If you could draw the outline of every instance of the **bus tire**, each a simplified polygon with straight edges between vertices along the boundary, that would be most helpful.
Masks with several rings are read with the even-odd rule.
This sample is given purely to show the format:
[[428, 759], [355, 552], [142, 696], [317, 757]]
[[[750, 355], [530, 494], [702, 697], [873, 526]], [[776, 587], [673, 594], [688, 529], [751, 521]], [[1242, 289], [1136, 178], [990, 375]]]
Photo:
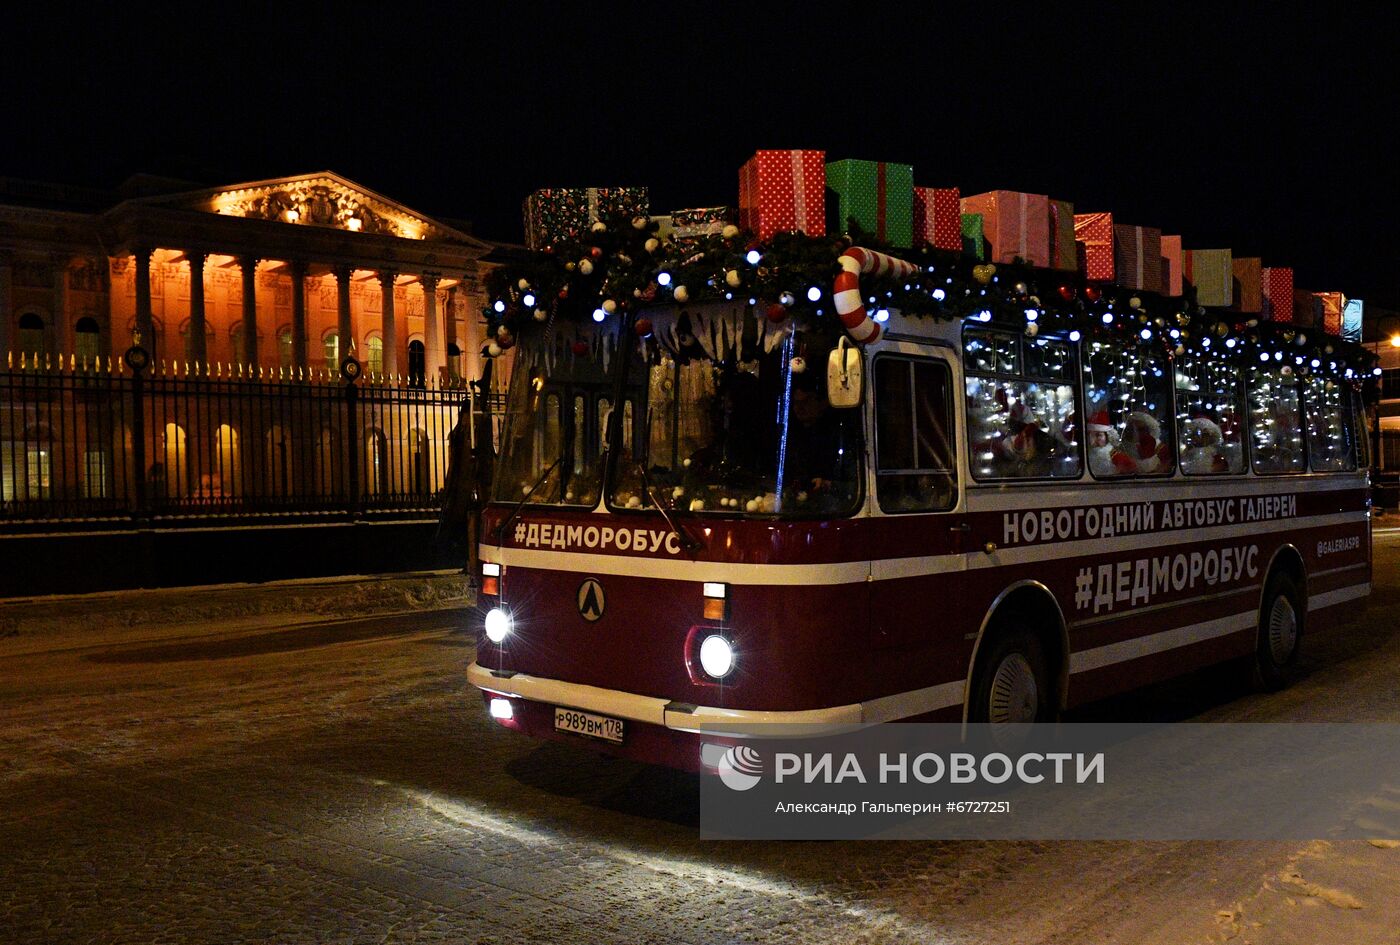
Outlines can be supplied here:
[[1259, 614], [1256, 650], [1254, 662], [1254, 682], [1260, 689], [1271, 692], [1285, 688], [1296, 676], [1298, 657], [1304, 632], [1306, 613], [1298, 586], [1293, 577], [1282, 570], [1271, 576], [1265, 587]]
[[995, 634], [985, 654], [979, 661], [970, 690], [968, 722], [997, 724], [1012, 723], [1047, 722], [1053, 720], [1057, 703], [1044, 645], [1037, 635], [1026, 629], [1015, 629]]

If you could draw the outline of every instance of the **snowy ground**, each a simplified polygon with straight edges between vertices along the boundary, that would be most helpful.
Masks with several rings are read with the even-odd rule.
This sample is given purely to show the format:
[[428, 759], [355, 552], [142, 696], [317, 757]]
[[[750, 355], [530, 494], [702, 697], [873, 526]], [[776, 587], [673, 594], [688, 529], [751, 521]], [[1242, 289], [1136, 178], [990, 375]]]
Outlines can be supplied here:
[[[32, 604], [0, 613], [0, 942], [267, 943], [417, 942], [700, 943], [1113, 943], [1400, 944], [1400, 848], [1364, 843], [721, 843], [696, 839], [694, 778], [605, 759], [572, 747], [536, 744], [491, 726], [462, 675], [473, 654], [460, 608], [346, 619], [296, 589], [229, 591], [235, 612], [220, 611], [203, 591], [197, 604], [159, 607], [160, 623], [110, 616], [152, 610], [136, 598]], [[1378, 537], [1378, 588], [1366, 623], [1308, 641], [1306, 679], [1283, 695], [1243, 695], [1199, 677], [1078, 713], [1083, 718], [1124, 718], [1124, 713], [1204, 720], [1400, 720], [1400, 532]], [[364, 593], [355, 610], [387, 610], [402, 588]], [[450, 590], [408, 596], [404, 603], [451, 602]], [[278, 607], [256, 603], [259, 592], [282, 599]]]

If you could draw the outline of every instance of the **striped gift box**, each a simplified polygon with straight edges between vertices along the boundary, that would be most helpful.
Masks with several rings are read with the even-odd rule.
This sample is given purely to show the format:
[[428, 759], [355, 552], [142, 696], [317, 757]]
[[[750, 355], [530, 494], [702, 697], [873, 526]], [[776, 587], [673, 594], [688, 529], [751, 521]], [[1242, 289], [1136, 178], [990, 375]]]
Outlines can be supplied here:
[[1120, 224], [1113, 225], [1115, 275], [1117, 282], [1125, 287], [1156, 293], [1161, 291], [1161, 230], [1155, 228]]
[[1252, 257], [1234, 257], [1232, 261], [1232, 310], [1244, 313], [1262, 313], [1262, 259]]
[[765, 240], [780, 232], [800, 231], [810, 236], [825, 235], [825, 152], [818, 150], [760, 150], [741, 167], [739, 174], [739, 225]]
[[1177, 297], [1183, 294], [1183, 261], [1182, 236], [1164, 234], [1161, 238], [1162, 256], [1162, 293], [1168, 296]]
[[913, 238], [915, 246], [928, 245], [942, 250], [961, 251], [962, 241], [959, 188], [936, 188], [914, 187], [913, 192]]
[[1082, 264], [1086, 279], [1113, 282], [1116, 277], [1114, 249], [1113, 250], [1114, 225], [1112, 213], [1100, 213], [1078, 214], [1074, 215], [1075, 239], [1082, 248]]
[[1050, 204], [1048, 196], [1009, 191], [994, 191], [962, 198], [961, 209], [964, 214], [981, 214], [989, 262], [1010, 263], [1019, 258], [1030, 265], [1047, 269], [1050, 265]]

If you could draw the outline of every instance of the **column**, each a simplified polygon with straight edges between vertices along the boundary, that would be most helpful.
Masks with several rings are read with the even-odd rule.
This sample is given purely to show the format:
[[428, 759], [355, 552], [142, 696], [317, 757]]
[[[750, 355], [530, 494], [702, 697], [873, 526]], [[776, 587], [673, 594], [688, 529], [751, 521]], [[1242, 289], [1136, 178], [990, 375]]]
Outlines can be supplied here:
[[[449, 346], [457, 344], [459, 353], [454, 363], [450, 363], [448, 369], [449, 378], [458, 376], [462, 370], [462, 361], [458, 339], [456, 311], [457, 284], [446, 289], [444, 318], [445, 330], [445, 351], [451, 351]], [[446, 356], [451, 360], [450, 353]]]
[[206, 374], [208, 359], [205, 308], [204, 279], [206, 256], [203, 252], [186, 252], [189, 269], [190, 287], [190, 298], [189, 327], [191, 344], [189, 354], [196, 365], [196, 375]]
[[137, 343], [149, 353], [153, 359], [157, 358], [157, 340], [154, 330], [151, 302], [150, 264], [153, 253], [151, 248], [139, 246], [134, 249], [136, 310], [135, 317], [135, 330], [139, 337]]
[[394, 290], [397, 273], [390, 271], [380, 271], [378, 277], [381, 287], [381, 303], [382, 313], [381, 336], [383, 351], [383, 373], [392, 377], [399, 373]]
[[246, 255], [239, 258], [242, 280], [242, 305], [243, 351], [234, 353], [247, 365], [255, 367], [259, 364], [256, 292], [256, 273], [258, 261], [256, 257]]
[[51, 257], [53, 268], [53, 331], [54, 349], [57, 353], [57, 361], [60, 366], [74, 353], [73, 326], [67, 314], [67, 280], [70, 257], [63, 254], [56, 254]]
[[343, 361], [355, 348], [351, 322], [351, 305], [350, 288], [351, 270], [349, 266], [342, 265], [334, 267], [334, 275], [337, 286], [337, 318], [338, 360]]
[[423, 273], [420, 277], [424, 301], [425, 380], [430, 383], [442, 381], [446, 363], [442, 324], [437, 305], [437, 288], [440, 277], [439, 273]]
[[[15, 331], [14, 320], [14, 308], [12, 298], [12, 264], [10, 254], [0, 251], [0, 354], [11, 351], [13, 346], [12, 338]], [[0, 369], [5, 363], [0, 359]]]
[[305, 261], [295, 260], [290, 263], [292, 283], [292, 351], [294, 368], [307, 368], [307, 335], [305, 285], [307, 267]]

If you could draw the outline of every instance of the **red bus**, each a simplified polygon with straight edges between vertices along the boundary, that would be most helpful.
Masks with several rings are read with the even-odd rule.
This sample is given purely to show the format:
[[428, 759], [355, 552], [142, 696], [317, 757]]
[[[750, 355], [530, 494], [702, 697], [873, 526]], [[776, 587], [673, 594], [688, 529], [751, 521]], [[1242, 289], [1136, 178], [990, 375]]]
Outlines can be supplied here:
[[839, 333], [772, 324], [743, 302], [656, 308], [639, 338], [634, 314], [616, 324], [520, 333], [493, 496], [482, 530], [484, 624], [470, 678], [499, 724], [533, 736], [576, 741], [618, 755], [690, 769], [761, 724], [848, 725], [896, 720], [1009, 722], [1050, 719], [1065, 708], [1228, 659], [1249, 663], [1267, 688], [1286, 684], [1304, 638], [1364, 605], [1372, 581], [1365, 420], [1356, 386], [1336, 362], [1262, 344], [1246, 360], [1207, 339], [1184, 355], [1113, 329], [1058, 331], [976, 317], [940, 321], [877, 311], [878, 339], [857, 347]]

